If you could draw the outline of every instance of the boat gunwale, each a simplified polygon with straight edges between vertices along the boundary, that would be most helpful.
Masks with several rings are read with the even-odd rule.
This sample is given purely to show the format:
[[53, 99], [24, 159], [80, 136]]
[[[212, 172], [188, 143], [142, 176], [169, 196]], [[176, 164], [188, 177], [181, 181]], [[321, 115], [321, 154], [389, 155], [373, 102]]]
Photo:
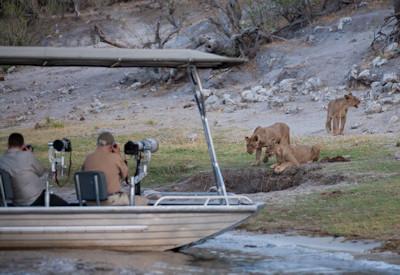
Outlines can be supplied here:
[[50, 214], [54, 213], [61, 214], [81, 214], [100, 213], [104, 214], [113, 213], [130, 213], [135, 214], [158, 213], [225, 213], [234, 212], [238, 213], [245, 212], [256, 212], [265, 206], [259, 203], [252, 205], [233, 205], [225, 206], [227, 205], [213, 206], [82, 206], [84, 207], [77, 206], [55, 207], [14, 207], [0, 208], [0, 215], [29, 214]]

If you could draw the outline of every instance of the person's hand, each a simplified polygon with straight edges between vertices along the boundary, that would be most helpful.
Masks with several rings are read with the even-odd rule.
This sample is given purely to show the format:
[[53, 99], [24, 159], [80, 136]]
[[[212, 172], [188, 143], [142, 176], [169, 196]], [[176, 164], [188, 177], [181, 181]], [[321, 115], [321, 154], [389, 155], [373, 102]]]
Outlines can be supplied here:
[[120, 148], [118, 144], [116, 143], [115, 142], [112, 146], [112, 150], [111, 148], [112, 153], [116, 153], [120, 154]]
[[28, 151], [33, 152], [33, 146], [29, 144], [25, 144], [27, 145], [23, 145], [22, 150], [23, 151]]

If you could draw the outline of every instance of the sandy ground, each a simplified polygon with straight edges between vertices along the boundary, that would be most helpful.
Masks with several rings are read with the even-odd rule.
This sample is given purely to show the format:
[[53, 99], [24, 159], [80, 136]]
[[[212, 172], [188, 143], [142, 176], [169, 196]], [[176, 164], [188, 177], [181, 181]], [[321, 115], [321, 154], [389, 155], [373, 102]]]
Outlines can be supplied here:
[[[74, 68], [18, 68], [16, 72], [7, 75], [6, 81], [0, 83], [2, 94], [0, 101], [0, 127], [5, 129], [11, 126], [31, 127], [37, 122], [49, 117], [73, 123], [82, 123], [78, 120], [84, 117], [87, 124], [102, 121], [112, 123], [118, 121], [119, 125], [126, 124], [116, 131], [126, 132], [160, 128], [199, 130], [201, 125], [195, 106], [184, 110], [183, 106], [193, 101], [190, 85], [181, 84], [165, 87], [149, 87], [142, 89], [136, 89], [119, 84], [126, 73], [131, 73], [140, 69]], [[222, 74], [222, 80], [232, 84], [221, 89], [227, 93], [238, 94], [246, 87], [267, 83], [276, 80], [279, 74], [286, 71], [299, 79], [305, 79], [316, 76], [320, 78], [325, 86], [336, 86], [345, 84], [346, 77], [352, 65], [360, 62], [369, 56], [369, 46], [373, 33], [390, 10], [380, 9], [369, 11], [362, 11], [352, 15], [352, 23], [339, 32], [322, 31], [317, 33], [313, 31], [317, 25], [328, 26], [336, 26], [338, 19], [325, 19], [304, 30], [291, 40], [265, 46], [256, 59], [242, 69], [236, 68], [227, 74]], [[281, 108], [271, 108], [265, 103], [249, 104], [247, 108], [230, 112], [209, 111], [209, 118], [214, 132], [235, 129], [239, 138], [259, 125], [268, 125], [278, 121], [287, 123], [291, 128], [292, 136], [317, 135], [325, 135], [324, 125], [326, 114], [324, 107], [328, 102], [312, 102], [309, 96], [297, 96], [294, 102], [287, 103]], [[360, 108], [350, 110], [346, 127], [346, 134], [397, 132], [400, 129], [400, 123], [388, 126], [388, 122], [393, 115], [400, 113], [396, 106], [386, 106], [385, 112], [368, 116], [364, 112], [366, 104], [362, 102]], [[285, 114], [284, 108], [298, 106], [304, 110], [297, 114]], [[79, 33], [66, 30], [63, 39], [76, 37]], [[311, 45], [304, 42], [308, 35], [314, 35], [314, 41]], [[360, 97], [368, 91], [363, 90], [353, 92]], [[349, 128], [356, 123], [362, 124], [356, 129]], [[210, 76], [208, 71], [202, 75], [205, 80]], [[205, 81], [206, 86], [212, 85], [214, 80]], [[98, 110], [94, 110], [98, 101], [102, 105]]]

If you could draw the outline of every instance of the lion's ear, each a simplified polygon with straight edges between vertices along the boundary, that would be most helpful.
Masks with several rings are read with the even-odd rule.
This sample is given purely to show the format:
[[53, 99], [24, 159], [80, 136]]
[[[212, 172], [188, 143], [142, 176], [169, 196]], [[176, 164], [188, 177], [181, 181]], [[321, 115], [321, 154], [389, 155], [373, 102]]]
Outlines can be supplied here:
[[257, 142], [259, 139], [258, 135], [255, 135], [254, 137], [254, 141]]
[[343, 97], [347, 100], [351, 98], [350, 97], [351, 94], [347, 95], [346, 95]]
[[249, 141], [250, 138], [247, 136], [245, 136], [245, 141]]

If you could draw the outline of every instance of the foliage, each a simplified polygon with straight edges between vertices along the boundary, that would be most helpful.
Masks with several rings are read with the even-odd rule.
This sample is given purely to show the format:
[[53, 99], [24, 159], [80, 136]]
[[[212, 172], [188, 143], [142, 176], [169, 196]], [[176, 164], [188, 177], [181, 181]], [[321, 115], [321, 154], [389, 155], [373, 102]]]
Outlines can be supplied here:
[[0, 7], [0, 45], [9, 45], [20, 46], [24, 45], [29, 44], [32, 38], [28, 31], [28, 27], [30, 20], [25, 14], [25, 6], [23, 2], [15, 1], [2, 1]]

